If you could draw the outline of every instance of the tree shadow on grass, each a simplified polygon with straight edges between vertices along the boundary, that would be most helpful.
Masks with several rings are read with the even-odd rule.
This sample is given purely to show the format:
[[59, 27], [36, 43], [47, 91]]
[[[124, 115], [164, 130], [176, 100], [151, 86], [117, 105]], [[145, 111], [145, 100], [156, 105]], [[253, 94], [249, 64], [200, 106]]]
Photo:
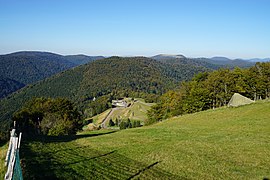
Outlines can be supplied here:
[[22, 149], [23, 161], [23, 170], [25, 179], [187, 179], [184, 177], [180, 177], [165, 171], [159, 167], [160, 161], [145, 164], [122, 155], [115, 151], [102, 151], [91, 148], [91, 146], [79, 146], [73, 141], [67, 143], [55, 141], [44, 145], [39, 142], [32, 142], [28, 144], [24, 144]]
[[28, 142], [40, 142], [45, 143], [62, 142], [67, 142], [83, 138], [93, 137], [98, 136], [110, 134], [117, 132], [118, 131], [110, 131], [108, 132], [101, 132], [103, 133], [98, 132], [90, 134], [71, 135], [57, 136], [52, 136], [38, 135], [30, 137], [27, 137], [25, 141]]

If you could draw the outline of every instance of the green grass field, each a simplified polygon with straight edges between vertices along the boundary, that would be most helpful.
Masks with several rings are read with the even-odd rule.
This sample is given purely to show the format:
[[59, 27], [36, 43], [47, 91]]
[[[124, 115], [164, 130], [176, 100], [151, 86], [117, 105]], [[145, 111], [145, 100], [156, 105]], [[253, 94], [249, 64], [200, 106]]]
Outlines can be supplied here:
[[266, 177], [270, 178], [270, 102], [261, 102], [237, 108], [221, 108], [173, 118], [157, 124], [150, 126], [119, 131], [104, 131], [84, 132], [74, 137], [64, 137], [48, 138], [41, 140], [22, 142], [21, 155], [23, 157], [24, 179], [137, 179], [262, 179]]
[[4, 176], [6, 172], [7, 168], [4, 166], [5, 162], [6, 153], [8, 148], [8, 144], [6, 144], [0, 147], [0, 179], [4, 179]]

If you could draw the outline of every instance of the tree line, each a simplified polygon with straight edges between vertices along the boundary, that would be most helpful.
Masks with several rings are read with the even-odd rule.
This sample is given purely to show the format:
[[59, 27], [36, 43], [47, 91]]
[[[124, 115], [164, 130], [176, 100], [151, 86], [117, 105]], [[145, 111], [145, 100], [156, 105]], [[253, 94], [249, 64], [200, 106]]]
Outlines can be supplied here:
[[81, 115], [70, 101], [66, 99], [62, 98], [58, 98], [54, 99], [50, 98], [34, 98], [28, 102], [18, 111], [13, 114], [12, 120], [16, 122], [16, 130], [24, 133], [24, 136], [31, 136], [40, 134], [53, 136], [64, 135], [76, 134], [77, 131], [82, 129], [83, 124], [81, 119]]
[[151, 124], [158, 121], [161, 121], [170, 117], [190, 113], [226, 106], [230, 99], [234, 93], [239, 93], [253, 100], [270, 98], [270, 63], [256, 63], [256, 65], [247, 69], [236, 68], [232, 70], [224, 68], [210, 72], [205, 72], [195, 75], [191, 81], [182, 82], [180, 87], [176, 90], [171, 90], [160, 97], [159, 102], [148, 111], [148, 120], [145, 124]]

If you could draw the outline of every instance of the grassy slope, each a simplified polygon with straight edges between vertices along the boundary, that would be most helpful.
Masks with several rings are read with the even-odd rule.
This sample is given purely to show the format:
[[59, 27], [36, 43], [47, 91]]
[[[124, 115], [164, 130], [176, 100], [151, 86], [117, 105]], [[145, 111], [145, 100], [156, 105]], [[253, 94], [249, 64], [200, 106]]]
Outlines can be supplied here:
[[116, 110], [112, 115], [112, 119], [114, 120], [116, 118], [126, 119], [129, 118], [132, 120], [136, 120], [145, 121], [147, 118], [147, 112], [153, 104], [154, 103], [144, 103], [146, 102], [142, 99], [140, 99], [138, 98], [136, 102], [132, 103], [130, 107], [125, 108]]
[[[145, 103], [144, 99], [139, 98], [135, 98], [138, 100], [136, 102], [132, 103], [132, 105], [126, 108], [121, 108], [116, 110], [112, 113], [111, 117], [114, 121], [116, 118], [125, 119], [129, 118], [132, 120], [136, 120], [145, 121], [147, 118], [147, 112], [154, 103]], [[109, 109], [89, 119], [93, 119], [93, 123], [97, 125], [100, 125], [106, 116], [107, 116], [111, 109]]]
[[107, 109], [107, 110], [91, 118], [88, 119], [93, 119], [93, 123], [97, 125], [100, 125], [104, 119], [108, 114], [111, 110], [112, 109]]
[[[27, 165], [26, 174], [31, 172], [31, 176], [50, 178], [55, 177], [63, 179], [79, 178], [88, 179], [108, 178], [111, 179], [127, 179], [137, 174], [137, 177], [152, 179], [181, 179], [185, 178], [192, 179], [261, 179], [264, 177], [270, 177], [270, 144], [269, 140], [270, 136], [270, 102], [265, 103], [258, 103], [237, 108], [227, 108], [207, 111], [175, 118], [151, 126], [139, 128], [124, 130], [109, 134], [87, 134], [81, 135], [73, 140], [58, 139], [59, 142], [51, 141], [44, 144], [37, 142], [23, 145], [23, 154]], [[96, 133], [105, 133], [102, 131]], [[43, 176], [48, 173], [47, 177]]]
[[8, 148], [8, 144], [1, 146], [0, 149], [0, 179], [4, 179], [4, 175], [5, 175], [7, 169], [6, 168], [4, 165], [5, 161], [6, 153]]

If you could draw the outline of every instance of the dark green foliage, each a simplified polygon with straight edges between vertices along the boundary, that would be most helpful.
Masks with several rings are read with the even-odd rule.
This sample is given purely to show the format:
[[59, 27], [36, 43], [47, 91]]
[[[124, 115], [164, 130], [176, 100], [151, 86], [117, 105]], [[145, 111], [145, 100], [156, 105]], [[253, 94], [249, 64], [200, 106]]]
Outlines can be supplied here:
[[48, 98], [35, 98], [25, 104], [22, 109], [16, 112], [13, 117], [13, 120], [16, 121], [16, 127], [18, 131], [22, 132], [27, 135], [32, 135], [41, 133], [45, 135], [50, 135], [54, 136], [63, 135], [75, 134], [76, 132], [82, 128], [82, 122], [80, 118], [80, 115], [73, 105], [69, 100], [61, 98], [54, 99]]
[[[120, 120], [119, 128], [122, 129], [132, 128], [141, 127], [141, 125], [140, 121], [137, 120], [133, 121], [132, 122], [129, 118], [125, 120]], [[118, 122], [118, 119], [115, 120]]]
[[117, 118], [116, 117], [115, 124], [117, 126], [119, 126], [119, 122]]
[[29, 51], [27, 52], [20, 52], [4, 55], [0, 55], [0, 99], [16, 91], [24, 86], [28, 84], [34, 83], [40, 80], [44, 79], [67, 69], [99, 59], [105, 58], [101, 56], [92, 56], [78, 55], [64, 56], [56, 54], [45, 52], [35, 52]]
[[6, 77], [17, 81], [26, 84], [32, 83], [50, 76], [57, 73], [75, 66], [74, 64], [66, 60], [63, 56], [51, 53], [41, 52], [19, 52], [5, 55], [0, 55], [0, 74]]
[[[43, 52], [18, 52], [14, 53], [5, 55], [0, 55], [0, 77], [5, 77], [13, 81], [20, 83], [19, 88], [16, 84], [11, 86], [5, 86], [4, 94], [0, 94], [0, 97], [7, 96], [6, 92], [12, 93], [20, 88], [24, 85], [36, 82], [57, 73], [76, 66], [77, 65], [66, 60], [64, 56], [59, 55], [51, 53]], [[2, 93], [3, 89], [0, 89], [0, 93]]]
[[5, 97], [13, 92], [14, 92], [21, 88], [25, 86], [25, 84], [19, 82], [11, 79], [0, 76], [0, 99]]
[[176, 91], [169, 91], [161, 97], [159, 103], [151, 108], [148, 112], [148, 120], [145, 124], [151, 124], [173, 116], [180, 115], [187, 113], [192, 113], [217, 107], [226, 106], [230, 99], [234, 93], [239, 93], [251, 99], [255, 100], [269, 98], [270, 96], [270, 63], [257, 63], [255, 66], [248, 69], [235, 68], [234, 70], [222, 69], [208, 73], [201, 73], [195, 76], [191, 81], [182, 83], [181, 88]]
[[115, 126], [115, 124], [111, 118], [109, 121], [109, 126]]
[[136, 120], [138, 121], [132, 121], [132, 126], [133, 128], [140, 127], [141, 127], [141, 125], [140, 121]]
[[210, 59], [208, 58], [189, 58], [182, 56], [181, 55], [177, 57], [171, 56], [158, 55], [151, 58], [155, 59], [159, 61], [172, 64], [179, 64], [183, 66], [183, 67], [190, 68], [189, 65], [196, 66], [200, 66], [205, 67], [211, 69], [228, 68], [233, 69], [234, 67], [238, 67], [245, 68], [250, 67], [255, 65], [255, 63], [243, 60], [238, 59], [236, 60], [232, 60], [227, 58], [219, 57]]
[[126, 122], [122, 120], [119, 125], [120, 130], [128, 128], [127, 127], [127, 123]]
[[101, 56], [94, 56], [78, 55], [67, 55], [69, 56], [65, 56], [65, 59], [72, 63], [77, 65], [81, 65], [86, 64], [92, 61], [102, 59], [105, 57]]
[[127, 124], [127, 128], [132, 128], [132, 124], [129, 118], [128, 117]]

